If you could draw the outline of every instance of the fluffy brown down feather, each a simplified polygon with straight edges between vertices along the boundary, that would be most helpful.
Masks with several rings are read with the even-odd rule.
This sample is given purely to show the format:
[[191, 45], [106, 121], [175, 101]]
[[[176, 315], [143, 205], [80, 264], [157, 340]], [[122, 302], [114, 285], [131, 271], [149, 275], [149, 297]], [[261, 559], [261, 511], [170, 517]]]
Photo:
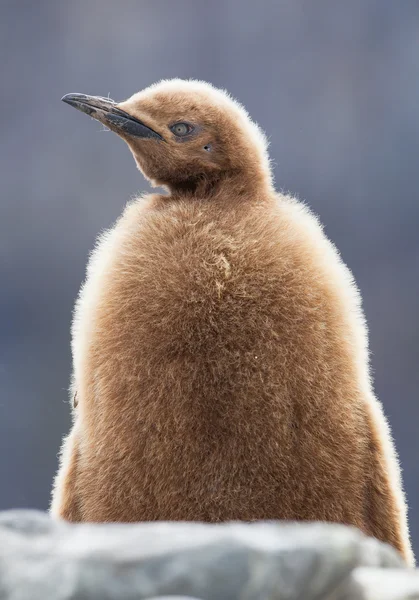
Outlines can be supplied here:
[[[409, 564], [413, 564], [398, 464], [388, 426], [370, 384], [366, 330], [357, 289], [349, 272], [313, 214], [301, 203], [273, 191], [264, 137], [239, 105], [207, 84], [177, 81], [160, 83], [119, 105], [163, 133], [172, 118], [187, 118], [202, 125], [201, 140], [164, 147], [156, 141], [126, 139], [140, 168], [151, 181], [167, 186], [169, 195], [147, 195], [130, 203], [112, 230], [101, 237], [88, 266], [87, 277], [77, 304], [73, 328], [74, 379], [72, 392], [78, 391], [73, 427], [65, 443], [53, 494], [52, 515], [73, 521], [201, 520], [206, 521], [273, 519], [319, 520], [349, 523], [397, 548]], [[214, 156], [199, 156], [200, 145], [214, 143]]]

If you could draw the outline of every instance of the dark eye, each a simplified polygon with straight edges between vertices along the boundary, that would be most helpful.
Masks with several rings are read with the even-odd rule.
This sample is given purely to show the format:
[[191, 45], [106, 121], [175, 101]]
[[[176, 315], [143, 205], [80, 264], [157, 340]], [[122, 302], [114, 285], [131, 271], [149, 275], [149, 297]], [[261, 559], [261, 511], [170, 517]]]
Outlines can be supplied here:
[[190, 125], [190, 124], [182, 122], [180, 122], [175, 124], [170, 127], [171, 131], [177, 136], [181, 137], [186, 135], [195, 129]]

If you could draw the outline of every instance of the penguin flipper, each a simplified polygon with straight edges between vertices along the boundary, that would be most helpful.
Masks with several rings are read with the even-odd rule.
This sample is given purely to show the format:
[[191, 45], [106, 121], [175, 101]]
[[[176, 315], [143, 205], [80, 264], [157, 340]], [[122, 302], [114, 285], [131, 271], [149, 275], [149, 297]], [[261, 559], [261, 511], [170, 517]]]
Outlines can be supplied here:
[[64, 440], [61, 451], [60, 465], [54, 483], [50, 513], [53, 518], [76, 522], [80, 522], [82, 517], [79, 505], [76, 483], [77, 477], [78, 449], [78, 444], [77, 423], [75, 423], [69, 434]]
[[378, 539], [391, 545], [397, 549], [409, 566], [414, 566], [415, 561], [408, 533], [406, 506], [402, 489], [400, 471], [387, 422], [380, 406], [376, 400], [369, 404], [367, 419], [369, 430], [369, 455], [368, 459], [369, 477], [367, 481], [367, 494], [366, 511], [367, 533]]

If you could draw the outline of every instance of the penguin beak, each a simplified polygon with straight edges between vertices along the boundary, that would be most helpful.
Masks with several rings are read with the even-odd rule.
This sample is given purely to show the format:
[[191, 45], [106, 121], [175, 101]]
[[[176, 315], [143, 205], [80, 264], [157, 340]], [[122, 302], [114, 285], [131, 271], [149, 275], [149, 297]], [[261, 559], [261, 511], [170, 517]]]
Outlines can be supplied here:
[[158, 133], [144, 124], [139, 120], [118, 108], [117, 103], [111, 99], [74, 93], [65, 95], [61, 100], [102, 123], [110, 129], [123, 136], [130, 136], [140, 138], [149, 138], [164, 141], [163, 137]]

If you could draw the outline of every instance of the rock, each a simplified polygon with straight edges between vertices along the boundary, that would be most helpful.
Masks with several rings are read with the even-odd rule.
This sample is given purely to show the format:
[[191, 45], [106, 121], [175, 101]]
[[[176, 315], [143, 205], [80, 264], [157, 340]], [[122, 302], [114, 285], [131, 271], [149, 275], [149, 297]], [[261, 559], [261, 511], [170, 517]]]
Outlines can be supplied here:
[[352, 600], [355, 598], [358, 600], [415, 600], [419, 599], [419, 571], [408, 569], [385, 569], [360, 567], [355, 569], [345, 582], [341, 585], [341, 591], [332, 600]]
[[[315, 523], [311, 524], [274, 522], [210, 524], [188, 523], [90, 524], [72, 524], [52, 521], [47, 515], [33, 511], [12, 511], [0, 514], [0, 600], [65, 600], [69, 599], [118, 600], [162, 599], [166, 596], [205, 600], [268, 600], [306, 600], [363, 598], [373, 600], [379, 597], [364, 593], [377, 573], [388, 580], [395, 577], [403, 581], [408, 570], [396, 570], [404, 565], [398, 554], [390, 547], [365, 536], [357, 530], [339, 525]], [[399, 600], [402, 596], [388, 596], [388, 600]], [[387, 574], [383, 568], [394, 567]]]

